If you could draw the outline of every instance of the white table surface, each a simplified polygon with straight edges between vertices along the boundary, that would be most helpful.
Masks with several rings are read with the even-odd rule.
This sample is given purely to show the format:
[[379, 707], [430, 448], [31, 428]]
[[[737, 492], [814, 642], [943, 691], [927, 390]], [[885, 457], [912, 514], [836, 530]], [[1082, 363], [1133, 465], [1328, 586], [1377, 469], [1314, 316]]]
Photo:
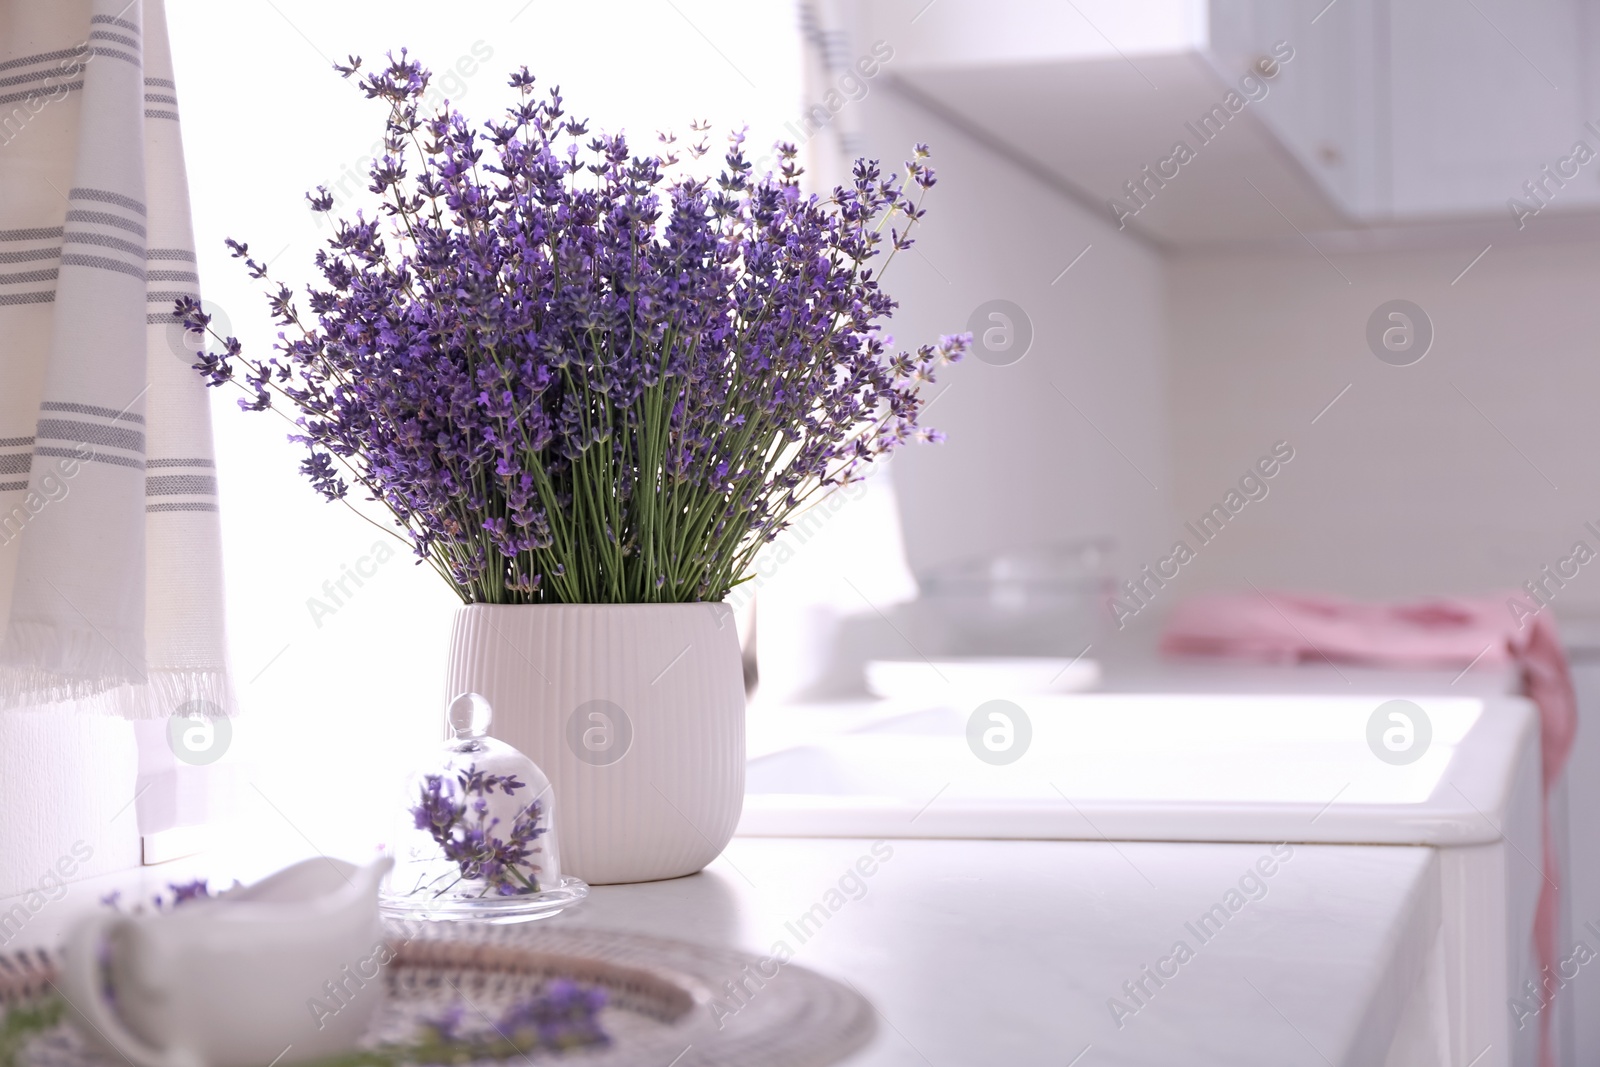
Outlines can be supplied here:
[[[1464, 670], [1405, 670], [1367, 666], [1307, 663], [1281, 666], [1208, 657], [1163, 658], [1134, 650], [1102, 661], [1102, 677], [1091, 691], [1110, 693], [1193, 693], [1367, 695], [1382, 697], [1423, 695], [1492, 698], [1520, 692], [1520, 678], [1512, 667], [1475, 664]], [[753, 758], [910, 711], [904, 702], [884, 701], [866, 696], [800, 704], [764, 700], [758, 689], [748, 711], [748, 750]]]
[[[1426, 848], [1300, 845], [1266, 882], [1266, 895], [1244, 906], [1204, 945], [1187, 928], [1269, 850], [1260, 845], [987, 841], [896, 840], [859, 899], [848, 900], [803, 943], [789, 925], [819, 902], [874, 844], [863, 840], [738, 838], [712, 867], [698, 876], [661, 883], [597, 888], [583, 909], [555, 919], [731, 946], [770, 956], [780, 940], [794, 952], [793, 962], [855, 985], [880, 1010], [879, 1034], [852, 1067], [1066, 1067], [1270, 1067], [1378, 1066], [1362, 1054], [1399, 1013], [1392, 990], [1409, 988], [1436, 928], [1434, 852]], [[1108, 1004], [1144, 967], [1167, 955], [1181, 938], [1195, 954], [1119, 1031]]]
[[[874, 843], [870, 840], [739, 837], [704, 874], [668, 882], [597, 888], [582, 907], [551, 922], [596, 925], [770, 953], [781, 939], [794, 951], [794, 963], [852, 983], [880, 1009], [880, 1033], [851, 1067], [1114, 1067], [1377, 1066], [1398, 1009], [1395, 990], [1410, 989], [1436, 928], [1437, 864], [1432, 849], [1406, 846], [1299, 845], [1266, 883], [1267, 895], [1246, 905], [1205, 945], [1187, 929], [1269, 850], [1258, 844], [1067, 841], [892, 840], [893, 857], [804, 943], [787, 927], [826, 896]], [[264, 804], [249, 834], [235, 836], [238, 850], [72, 884], [0, 949], [54, 944], [66, 926], [116, 884], [135, 895], [204, 872], [222, 886], [235, 875], [247, 881], [322, 849], [358, 861], [370, 853], [370, 833], [352, 826], [350, 842], [340, 841], [336, 823], [301, 825]], [[1425, 692], [1490, 697], [1512, 688], [1508, 672], [1475, 670], [1463, 676], [1305, 667], [1276, 670], [1225, 664], [1170, 665], [1153, 670], [1147, 662], [1134, 672], [1108, 670], [1106, 691]], [[883, 712], [848, 702], [791, 712], [752, 707], [752, 749], [770, 751]], [[1119, 1030], [1107, 1002], [1140, 976], [1182, 938], [1196, 954]]]
[[[1360, 1049], [1386, 1045], [1398, 1010], [1393, 990], [1410, 988], [1437, 925], [1434, 852], [1414, 847], [1299, 845], [1265, 882], [1265, 895], [1244, 905], [1204, 944], [1188, 928], [1270, 850], [1261, 845], [1223, 844], [906, 840], [886, 842], [893, 854], [804, 941], [789, 927], [833, 891], [875, 843], [859, 839], [738, 838], [706, 872], [666, 882], [596, 888], [585, 905], [548, 922], [622, 929], [770, 954], [782, 940], [796, 963], [856, 986], [880, 1011], [879, 1034], [851, 1067], [1066, 1067], [1225, 1067], [1375, 1067]], [[65, 897], [43, 908], [5, 949], [51, 943], [117, 879], [75, 883]], [[1129, 981], [1170, 952], [1180, 939], [1195, 953], [1119, 1030], [1107, 1003]], [[218, 865], [216, 857], [144, 869], [120, 880], [150, 888]]]

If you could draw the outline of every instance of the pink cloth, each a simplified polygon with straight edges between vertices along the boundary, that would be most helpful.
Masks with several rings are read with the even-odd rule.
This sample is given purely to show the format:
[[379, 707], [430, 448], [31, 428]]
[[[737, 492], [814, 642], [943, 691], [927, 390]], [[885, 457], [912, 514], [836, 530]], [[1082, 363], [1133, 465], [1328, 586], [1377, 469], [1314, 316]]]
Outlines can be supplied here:
[[[1531, 613], [1526, 598], [1437, 599], [1401, 604], [1363, 603], [1326, 596], [1279, 593], [1204, 596], [1177, 605], [1162, 636], [1161, 651], [1170, 654], [1206, 654], [1280, 662], [1338, 662], [1383, 666], [1465, 668], [1470, 665], [1518, 666], [1527, 696], [1538, 706], [1541, 722], [1543, 788], [1544, 874], [1533, 933], [1547, 996], [1555, 995], [1548, 983], [1556, 965], [1559, 897], [1557, 855], [1550, 827], [1549, 794], [1569, 755], [1577, 728], [1576, 698], [1564, 652], [1549, 612]], [[1541, 1065], [1553, 1064], [1549, 1011], [1541, 1012]]]

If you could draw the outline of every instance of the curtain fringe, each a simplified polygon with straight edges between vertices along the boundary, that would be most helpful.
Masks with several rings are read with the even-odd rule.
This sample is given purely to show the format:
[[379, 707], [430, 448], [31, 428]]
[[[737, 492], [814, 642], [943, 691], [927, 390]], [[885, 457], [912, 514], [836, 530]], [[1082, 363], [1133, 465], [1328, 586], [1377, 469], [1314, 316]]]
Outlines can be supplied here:
[[0, 710], [60, 710], [63, 705], [82, 713], [113, 716], [131, 720], [165, 719], [180, 712], [226, 717], [237, 715], [238, 705], [227, 671], [214, 669], [160, 668], [149, 670], [143, 680], [121, 679], [101, 673], [67, 674], [34, 667], [0, 666]]

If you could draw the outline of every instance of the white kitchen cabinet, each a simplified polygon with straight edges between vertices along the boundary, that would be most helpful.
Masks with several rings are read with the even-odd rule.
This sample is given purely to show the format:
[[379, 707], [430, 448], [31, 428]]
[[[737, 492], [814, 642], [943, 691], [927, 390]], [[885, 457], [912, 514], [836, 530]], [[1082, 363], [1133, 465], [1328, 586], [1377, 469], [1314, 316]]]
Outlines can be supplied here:
[[1600, 166], [1561, 165], [1579, 139], [1600, 154], [1600, 134], [1584, 126], [1595, 114], [1586, 99], [1592, 74], [1585, 6], [1571, 0], [1404, 0], [1312, 0], [1291, 4], [1261, 0], [1213, 0], [1207, 51], [1227, 69], [1282, 38], [1296, 42], [1295, 64], [1272, 98], [1262, 102], [1260, 116], [1352, 218], [1369, 222], [1494, 214], [1512, 218], [1507, 200], [1520, 199], [1531, 209], [1571, 210], [1600, 204]]
[[1585, 71], [1580, 4], [1569, 0], [1475, 0], [1470, 5], [1452, 0], [1410, 0], [1389, 5], [1390, 102], [1393, 161], [1393, 213], [1401, 218], [1508, 210], [1507, 201], [1515, 196], [1536, 207], [1540, 202], [1524, 189], [1524, 181], [1545, 181], [1545, 196], [1554, 210], [1600, 204], [1600, 161], [1574, 170], [1575, 178], [1545, 180], [1542, 166], [1555, 167], [1580, 138], [1600, 153], [1600, 136], [1586, 127], [1583, 98]]
[[858, 0], [858, 17], [894, 49], [893, 65], [935, 69], [985, 68], [1023, 64], [1091, 61], [1130, 55], [1152, 56], [1190, 52], [1205, 47], [1209, 15], [1207, 0], [1145, 0], [1133, 5], [1120, 0], [994, 0]]
[[1387, 213], [1389, 201], [1389, 145], [1384, 113], [1387, 84], [1383, 41], [1385, 5], [1379, 0], [1320, 0], [1290, 3], [1249, 0], [1214, 0], [1210, 5], [1207, 56], [1222, 79], [1255, 63], [1278, 42], [1288, 42], [1296, 53], [1272, 84], [1272, 93], [1258, 103], [1255, 116], [1269, 129], [1323, 193], [1350, 217], [1373, 217]]
[[1600, 209], [1600, 50], [1594, 46], [1597, 16], [1576, 0], [1219, 0], [1126, 5], [1000, 0], [861, 0], [856, 32], [896, 48], [889, 76], [902, 92], [1075, 199], [1160, 245], [1189, 246], [1293, 237], [1302, 232], [1449, 220], [1497, 220], [1520, 229], [1534, 221]]

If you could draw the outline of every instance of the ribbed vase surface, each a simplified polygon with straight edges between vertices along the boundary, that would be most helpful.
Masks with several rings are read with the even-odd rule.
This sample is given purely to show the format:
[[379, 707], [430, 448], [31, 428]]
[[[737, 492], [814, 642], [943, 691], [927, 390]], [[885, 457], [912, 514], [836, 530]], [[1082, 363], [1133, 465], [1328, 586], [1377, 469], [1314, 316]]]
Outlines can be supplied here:
[[743, 806], [745, 757], [745, 702], [739, 644], [731, 609], [721, 603], [604, 605], [464, 606], [455, 615], [447, 675], [447, 696], [474, 691], [486, 697], [494, 708], [492, 734], [528, 754], [550, 778], [564, 871], [595, 885], [672, 878], [697, 872], [717, 856], [731, 839]]

